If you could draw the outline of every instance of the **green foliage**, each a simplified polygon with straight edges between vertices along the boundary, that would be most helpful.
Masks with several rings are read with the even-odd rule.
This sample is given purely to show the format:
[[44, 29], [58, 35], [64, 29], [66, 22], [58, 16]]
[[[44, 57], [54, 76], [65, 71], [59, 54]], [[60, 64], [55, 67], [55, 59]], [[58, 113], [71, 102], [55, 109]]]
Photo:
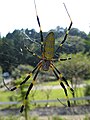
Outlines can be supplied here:
[[[24, 101], [25, 100], [25, 96], [27, 91], [25, 88], [26, 84], [23, 84], [22, 87], [21, 85], [17, 94], [17, 101]], [[28, 120], [28, 115], [29, 103], [29, 99], [27, 99], [27, 101], [25, 103], [25, 109], [24, 110], [25, 114], [24, 117], [25, 115], [25, 120]], [[20, 79], [16, 81], [17, 86], [20, 85], [21, 81], [22, 82], [24, 78], [22, 75], [22, 78], [18, 78]]]
[[29, 65], [25, 64], [27, 65], [23, 65], [21, 64], [17, 66], [12, 72], [12, 77], [15, 79], [22, 77], [24, 75], [25, 75], [29, 73], [33, 70], [33, 67]]
[[[78, 97], [77, 85], [80, 84], [84, 83], [83, 82], [83, 80], [87, 80], [90, 79], [90, 56], [86, 54], [78, 53], [76, 54], [72, 54], [72, 59], [70, 60], [58, 62], [57, 61], [56, 65], [61, 72], [62, 72], [66, 79], [69, 79], [73, 88], [74, 88], [76, 97]], [[61, 58], [65, 58], [68, 56], [66, 55], [65, 54], [61, 56]]]
[[[67, 39], [62, 48], [63, 49], [59, 49], [58, 52], [58, 53], [62, 53], [65, 54], [63, 53], [69, 54], [73, 53], [74, 54], [80, 52], [84, 52], [86, 49], [85, 45], [86, 45], [85, 41], [87, 40], [80, 38], [82, 37], [76, 36], [71, 36], [69, 35]], [[58, 38], [57, 37], [56, 42], [55, 48], [56, 50], [59, 45], [61, 41], [62, 41], [64, 36], [62, 37]]]
[[59, 116], [54, 116], [53, 115], [52, 120], [67, 120], [63, 118], [62, 118]]
[[78, 36], [84, 39], [88, 39], [88, 38], [87, 34], [83, 31], [80, 31], [80, 30], [76, 28], [73, 28], [71, 29], [69, 34], [73, 36]]
[[84, 41], [86, 45], [84, 46], [86, 47], [85, 52], [89, 52], [89, 56], [90, 54], [90, 37], [89, 35], [89, 39], [85, 41]]
[[[77, 81], [81, 83], [80, 79], [81, 80], [82, 79], [86, 79], [90, 78], [90, 56], [86, 55], [88, 54], [76, 53], [78, 54], [72, 54], [71, 59], [72, 60], [68, 60], [64, 62], [63, 61], [61, 62], [57, 62], [56, 67], [57, 65], [58, 69], [62, 71], [63, 74], [64, 72], [64, 76], [69, 79], [74, 80], [79, 80]], [[65, 54], [60, 57], [62, 58], [67, 58], [67, 54], [66, 56]]]
[[90, 120], [90, 116], [88, 115], [87, 114], [83, 120]]

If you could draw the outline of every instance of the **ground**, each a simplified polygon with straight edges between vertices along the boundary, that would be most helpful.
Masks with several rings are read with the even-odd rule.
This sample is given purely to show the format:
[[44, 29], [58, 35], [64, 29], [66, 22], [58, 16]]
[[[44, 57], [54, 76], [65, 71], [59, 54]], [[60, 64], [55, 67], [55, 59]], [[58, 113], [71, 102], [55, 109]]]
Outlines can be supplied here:
[[[66, 118], [66, 120], [83, 120], [87, 115], [90, 116], [90, 105], [84, 105], [82, 106], [77, 106], [69, 108], [67, 107], [49, 107], [37, 108], [33, 110], [29, 111], [30, 117], [31, 115], [34, 116], [39, 116], [39, 120], [52, 120], [52, 116], [60, 116], [62, 118]], [[19, 114], [19, 109], [2, 109], [4, 110], [0, 110], [0, 114], [7, 115], [13, 114], [14, 115], [18, 114], [19, 116], [20, 112]]]

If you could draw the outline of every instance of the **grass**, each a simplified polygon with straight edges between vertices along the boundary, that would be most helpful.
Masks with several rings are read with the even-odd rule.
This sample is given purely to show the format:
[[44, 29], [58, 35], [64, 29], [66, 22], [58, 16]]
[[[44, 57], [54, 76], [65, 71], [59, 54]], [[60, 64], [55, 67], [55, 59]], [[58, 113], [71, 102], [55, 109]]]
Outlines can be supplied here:
[[[34, 100], [48, 100], [46, 99], [53, 100], [51, 99], [56, 100], [58, 99], [56, 98], [63, 99], [61, 98], [66, 98], [65, 94], [63, 90], [64, 89], [49, 89], [45, 90], [36, 90], [36, 91], [34, 90], [33, 89], [29, 95], [29, 100], [33, 101]], [[19, 88], [17, 91], [12, 91], [14, 92], [8, 91], [0, 91], [0, 102], [9, 102], [11, 98], [13, 100], [11, 101], [15, 100], [15, 102], [17, 101], [18, 103], [18, 98], [17, 100], [16, 95], [20, 94], [19, 92]], [[77, 88], [75, 92], [75, 96], [78, 97], [82, 97], [84, 96], [84, 92], [85, 88], [81, 87], [83, 88]], [[43, 83], [42, 87], [44, 85], [46, 86], [50, 86], [59, 85], [59, 82], [57, 81], [52, 81], [54, 82], [49, 82], [45, 83], [47, 82]], [[57, 105], [55, 106], [62, 105], [58, 102], [54, 103], [49, 103], [50, 106], [54, 106]], [[72, 98], [72, 96], [69, 90], [68, 89], [68, 94], [69, 98]], [[80, 104], [85, 103], [85, 101], [79, 101], [76, 103]], [[40, 106], [44, 106], [48, 103], [43, 103], [41, 104], [40, 105]], [[4, 107], [8, 106], [7, 107], [10, 105], [3, 105]], [[90, 80], [87, 81], [89, 84]], [[0, 107], [1, 108], [2, 108], [1, 104]], [[14, 97], [15, 99], [13, 99]], [[67, 104], [66, 102], [65, 104]], [[19, 106], [20, 108], [20, 105]]]
[[[46, 99], [53, 100], [51, 99], [56, 100], [58, 99], [56, 98], [62, 99], [66, 99], [65, 93], [64, 93], [63, 89], [49, 89], [45, 90], [35, 90], [37, 91], [34, 90], [33, 89], [29, 95], [29, 100], [33, 101], [34, 100], [48, 100]], [[12, 97], [17, 96], [15, 95], [20, 93], [18, 93], [19, 89], [18, 91], [12, 91], [14, 92], [6, 91], [0, 91], [0, 101], [3, 102], [9, 102], [10, 101], [10, 97]], [[84, 96], [84, 91], [83, 93], [84, 89], [85, 88], [77, 88], [77, 92], [78, 96], [76, 97], [80, 97]], [[58, 106], [59, 104], [59, 106], [62, 105], [62, 104], [57, 101], [56, 103], [49, 103], [50, 106]], [[69, 98], [72, 98], [72, 96], [70, 92], [69, 91], [68, 89], [68, 94]], [[41, 106], [40, 107], [44, 106], [48, 103], [43, 103], [39, 105]], [[79, 101], [78, 103], [83, 103]], [[65, 104], [67, 104], [66, 101]], [[33, 108], [32, 106], [31, 108]], [[18, 100], [17, 101], [18, 103]]]
[[84, 83], [86, 84], [90, 84], [90, 78], [89, 80], [85, 80]]
[[43, 82], [42, 85], [49, 86], [59, 85], [59, 81], [57, 80], [58, 81], [47, 82]]
[[7, 91], [0, 91], [0, 102], [4, 102], [9, 101], [9, 97], [13, 95], [13, 92]]
[[[43, 82], [42, 85], [49, 85], [54, 86], [55, 85], [59, 85], [59, 81], [57, 80], [58, 81], [46, 82], [47, 83]], [[85, 81], [84, 79], [83, 84], [90, 84], [90, 79], [86, 80]], [[68, 80], [69, 85], [70, 83], [70, 81]]]
[[[31, 98], [32, 98], [32, 94], [35, 92], [35, 95], [34, 96], [36, 100], [43, 100], [47, 99], [47, 95], [49, 94], [49, 99], [56, 99], [57, 97], [61, 98], [65, 98], [65, 95], [63, 89], [51, 89], [47, 90], [49, 89], [45, 90], [36, 90], [36, 93], [34, 90], [32, 90], [30, 95], [28, 96]], [[16, 91], [10, 92], [12, 91], [0, 91], [0, 101], [2, 102], [9, 101], [9, 97], [16, 94]], [[71, 93], [69, 92], [68, 91], [69, 97], [71, 97]], [[50, 91], [50, 95], [48, 92]]]

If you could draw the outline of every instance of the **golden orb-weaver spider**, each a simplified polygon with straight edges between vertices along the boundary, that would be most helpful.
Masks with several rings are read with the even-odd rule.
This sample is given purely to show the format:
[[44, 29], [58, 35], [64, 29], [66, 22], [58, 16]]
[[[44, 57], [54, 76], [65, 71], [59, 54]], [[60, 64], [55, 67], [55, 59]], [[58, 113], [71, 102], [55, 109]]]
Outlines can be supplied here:
[[[61, 86], [64, 90], [67, 100], [68, 105], [70, 108], [70, 102], [68, 98], [67, 90], [63, 82], [64, 81], [67, 86], [70, 90], [74, 98], [74, 91], [69, 85], [67, 81], [61, 73], [55, 66], [53, 63], [54, 59], [55, 61], [54, 57], [55, 53], [54, 55], [54, 50], [56, 53], [57, 51], [60, 47], [62, 47], [63, 44], [67, 38], [67, 36], [70, 30], [72, 25], [72, 21], [70, 16], [64, 3], [64, 6], [69, 17], [71, 22], [69, 26], [68, 30], [67, 30], [63, 40], [62, 41], [59, 46], [56, 50], [54, 49], [55, 43], [54, 33], [52, 32], [51, 32], [47, 35], [45, 39], [43, 39], [43, 35], [40, 22], [37, 12], [35, 0], [34, 1], [35, 8], [37, 20], [40, 30], [41, 44], [40, 42], [41, 48], [41, 56], [38, 55], [31, 51], [26, 47], [27, 50], [34, 56], [38, 57], [40, 60], [40, 61], [33, 70], [33, 71], [29, 73], [29, 74], [20, 84], [20, 85], [14, 87], [10, 89], [10, 87], [9, 89], [3, 80], [4, 84], [8, 90], [13, 91], [15, 90], [23, 84], [25, 84], [26, 80], [27, 82], [28, 80], [33, 74], [34, 72], [35, 74], [33, 78], [33, 80], [30, 85], [26, 93], [25, 99], [23, 104], [22, 104], [20, 112], [24, 112], [23, 111], [25, 105], [25, 101], [26, 103], [29, 94], [35, 82], [37, 76], [40, 70], [41, 69], [45, 71], [46, 71], [50, 70], [48, 69], [51, 68], [56, 77], [59, 81]], [[58, 60], [64, 61], [72, 58], [66, 58], [64, 59], [60, 59]]]

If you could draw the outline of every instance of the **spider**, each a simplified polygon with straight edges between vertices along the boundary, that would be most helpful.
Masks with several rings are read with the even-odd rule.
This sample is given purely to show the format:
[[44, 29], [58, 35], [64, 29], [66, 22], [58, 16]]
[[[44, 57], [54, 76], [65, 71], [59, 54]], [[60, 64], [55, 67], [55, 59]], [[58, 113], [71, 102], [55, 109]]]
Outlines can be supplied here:
[[[70, 23], [69, 28], [67, 30], [63, 40], [61, 42], [59, 46], [56, 50], [54, 49], [55, 43], [54, 33], [53, 32], [49, 32], [45, 38], [44, 40], [43, 36], [43, 32], [42, 31], [40, 22], [39, 17], [37, 13], [37, 10], [35, 0], [34, 0], [35, 10], [36, 12], [37, 22], [39, 26], [40, 32], [40, 36], [41, 40], [40, 44], [41, 48], [41, 56], [38, 55], [28, 49], [28, 47], [26, 47], [29, 52], [34, 56], [35, 56], [40, 59], [40, 61], [32, 71], [33, 72], [30, 72], [26, 78], [20, 83], [21, 84], [10, 89], [5, 83], [3, 79], [4, 84], [8, 90], [13, 91], [15, 90], [23, 84], [25, 84], [31, 76], [35, 73], [35, 74], [31, 83], [29, 86], [29, 87], [26, 93], [24, 101], [21, 107], [20, 112], [23, 112], [23, 110], [25, 106], [25, 104], [28, 98], [28, 96], [36, 80], [38, 74], [41, 69], [45, 71], [48, 71], [51, 67], [51, 69], [55, 75], [58, 80], [59, 80], [60, 84], [64, 91], [66, 96], [68, 107], [70, 107], [70, 102], [68, 96], [67, 90], [64, 84], [65, 82], [66, 85], [69, 89], [71, 92], [74, 98], [74, 91], [69, 85], [67, 81], [60, 71], [56, 68], [53, 62], [55, 59], [54, 60], [54, 55], [56, 55], [56, 52], [57, 52], [59, 48], [61, 48], [64, 42], [66, 41], [67, 37], [72, 25], [72, 21], [67, 9], [65, 4], [64, 2], [64, 6], [69, 17], [71, 22]], [[64, 61], [72, 58], [65, 58], [63, 59], [59, 59], [59, 61]], [[60, 101], [59, 98], [58, 100]], [[63, 84], [63, 80], [64, 82]]]

